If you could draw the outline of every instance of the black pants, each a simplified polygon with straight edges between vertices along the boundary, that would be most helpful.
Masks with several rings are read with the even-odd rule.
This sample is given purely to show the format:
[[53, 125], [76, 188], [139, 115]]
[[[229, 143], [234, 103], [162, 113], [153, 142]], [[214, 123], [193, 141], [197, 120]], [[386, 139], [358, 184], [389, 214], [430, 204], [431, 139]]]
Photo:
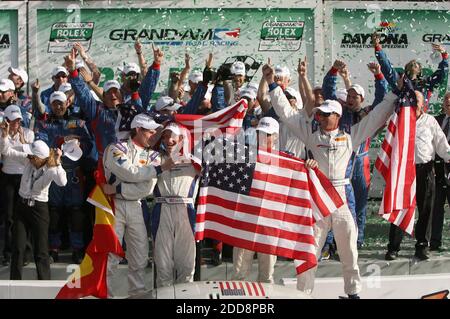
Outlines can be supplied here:
[[[13, 216], [14, 208], [19, 197], [18, 193], [21, 179], [22, 175], [18, 174], [9, 174], [3, 173], [2, 179], [3, 179], [4, 206], [5, 210], [4, 221], [5, 228], [4, 239], [4, 244], [3, 255], [5, 259], [9, 260], [11, 255], [12, 230], [13, 226]], [[31, 257], [31, 240], [29, 232], [27, 235], [26, 253], [24, 258], [27, 260]]]
[[3, 256], [7, 259], [9, 259], [11, 252], [12, 231], [13, 221], [13, 215], [14, 207], [17, 201], [18, 195], [19, 186], [20, 186], [21, 175], [17, 175], [7, 174], [3, 173], [3, 182], [4, 202], [5, 200], [4, 206], [5, 210], [4, 215], [4, 223], [5, 227]]
[[10, 275], [10, 280], [22, 280], [22, 275], [23, 261], [26, 244], [27, 230], [30, 231], [32, 238], [34, 258], [37, 271], [37, 276], [39, 280], [51, 280], [48, 250], [48, 235], [49, 219], [48, 202], [43, 202], [35, 201], [34, 206], [28, 206], [26, 201], [19, 196], [14, 213], [14, 223], [12, 235], [12, 255]]
[[[419, 216], [415, 227], [416, 249], [426, 247], [428, 246], [428, 242], [426, 238], [427, 227], [428, 227], [431, 214], [435, 190], [435, 182], [433, 161], [423, 164], [416, 164], [416, 199]], [[403, 237], [403, 231], [398, 227], [393, 224], [390, 225], [388, 251], [399, 251], [401, 242]]]
[[433, 213], [432, 217], [431, 228], [430, 247], [437, 248], [441, 246], [442, 242], [442, 234], [444, 219], [444, 214], [445, 212], [444, 207], [446, 200], [450, 205], [450, 187], [444, 181], [436, 182], [436, 188], [435, 192]]

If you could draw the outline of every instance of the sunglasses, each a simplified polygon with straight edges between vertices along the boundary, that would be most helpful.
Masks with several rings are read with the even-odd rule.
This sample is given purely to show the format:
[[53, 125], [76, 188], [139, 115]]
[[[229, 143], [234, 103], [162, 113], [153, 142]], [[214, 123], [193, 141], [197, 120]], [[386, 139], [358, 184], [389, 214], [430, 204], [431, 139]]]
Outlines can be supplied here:
[[333, 114], [336, 114], [333, 112], [328, 113], [322, 112], [318, 112], [318, 114], [317, 112], [318, 116], [325, 117], [329, 117]]
[[68, 76], [65, 74], [58, 74], [53, 77], [57, 78], [65, 78]]

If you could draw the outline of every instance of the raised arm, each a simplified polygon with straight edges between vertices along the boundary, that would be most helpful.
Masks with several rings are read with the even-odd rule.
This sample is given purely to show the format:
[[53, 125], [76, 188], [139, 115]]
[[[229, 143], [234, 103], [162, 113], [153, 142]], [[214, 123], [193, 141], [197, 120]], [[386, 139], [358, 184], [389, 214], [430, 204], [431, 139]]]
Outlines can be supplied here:
[[92, 79], [94, 83], [98, 85], [101, 75], [101, 73], [93, 60], [87, 53], [84, 47], [78, 42], [74, 43], [74, 47], [77, 51], [84, 62], [92, 73]]
[[87, 120], [91, 121], [95, 119], [97, 115], [97, 101], [95, 100], [86, 84], [80, 76], [78, 70], [75, 69], [75, 49], [73, 49], [69, 55], [65, 56], [66, 65], [69, 70], [69, 83], [71, 84], [78, 101], [82, 110], [86, 116]]
[[137, 38], [135, 43], [134, 46], [136, 54], [137, 55], [140, 68], [141, 72], [140, 76], [142, 81], [144, 79], [147, 73], [147, 63], [144, 56], [143, 51], [142, 45], [139, 40], [139, 38]]
[[304, 108], [307, 113], [308, 117], [312, 115], [312, 111], [314, 107], [315, 101], [313, 90], [307, 76], [307, 57], [305, 56], [304, 60], [299, 59], [299, 62], [297, 70], [299, 74], [299, 88], [301, 96], [304, 102]]
[[158, 82], [160, 74], [160, 67], [163, 60], [164, 55], [163, 51], [159, 48], [155, 48], [153, 44], [154, 62], [148, 69], [147, 73], [139, 89], [139, 94], [141, 98], [143, 107], [146, 109], [148, 106], [152, 95], [156, 89]]
[[266, 80], [262, 77], [258, 87], [257, 98], [262, 110], [263, 114], [267, 113], [272, 107], [270, 100], [269, 93], [268, 95], [269, 89]]
[[37, 78], [36, 81], [31, 85], [32, 91], [32, 106], [33, 114], [37, 114], [34, 112], [36, 112], [41, 115], [45, 114], [46, 109], [44, 104], [41, 101], [39, 92], [40, 88], [39, 80]]
[[323, 82], [322, 90], [325, 101], [326, 99], [337, 100], [336, 92], [337, 80], [337, 75], [340, 70], [345, 67], [346, 67], [346, 64], [341, 60], [335, 60], [332, 67], [331, 68], [324, 77]]
[[103, 100], [103, 89], [98, 86], [95, 82], [92, 75], [83, 67], [78, 70], [80, 75], [82, 76], [85, 82], [89, 87], [96, 95], [102, 102]]
[[179, 80], [177, 90], [184, 84], [184, 82], [187, 78], [191, 69], [191, 67], [190, 62], [191, 58], [188, 53], [185, 53], [185, 66], [183, 70], [181, 72], [179, 76]]
[[442, 57], [442, 61], [439, 63], [438, 68], [431, 76], [427, 78], [427, 83], [431, 90], [438, 86], [447, 78], [448, 74], [448, 69], [449, 65], [448, 60], [448, 54], [445, 49], [442, 45], [434, 44], [432, 44], [433, 48], [433, 50], [439, 51], [440, 52]]
[[398, 87], [397, 86], [398, 74], [392, 65], [388, 58], [386, 54], [382, 49], [380, 42], [380, 35], [376, 31], [372, 36], [372, 43], [374, 47], [375, 51], [375, 55], [381, 67], [381, 70], [385, 78], [393, 90]]
[[350, 78], [350, 73], [346, 64], [343, 65], [338, 71], [339, 75], [340, 75], [344, 82], [345, 88], [348, 90], [351, 86], [352, 84]]
[[375, 97], [373, 102], [369, 109], [372, 110], [382, 101], [387, 92], [388, 86], [388, 84], [384, 77], [384, 76], [381, 71], [381, 67], [378, 63], [372, 62], [367, 65], [370, 72], [374, 75], [375, 85]]

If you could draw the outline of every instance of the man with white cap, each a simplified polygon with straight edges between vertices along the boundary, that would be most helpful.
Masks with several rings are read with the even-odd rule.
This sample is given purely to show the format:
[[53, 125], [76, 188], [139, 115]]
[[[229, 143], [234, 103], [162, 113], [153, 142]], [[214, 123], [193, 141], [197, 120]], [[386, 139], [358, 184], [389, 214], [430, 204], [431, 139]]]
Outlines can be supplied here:
[[191, 282], [193, 279], [196, 251], [194, 236], [195, 218], [196, 214], [194, 206], [198, 187], [198, 177], [199, 173], [185, 153], [188, 149], [188, 131], [174, 123], [170, 123], [163, 131], [161, 141], [161, 152], [159, 158], [163, 166], [167, 161], [176, 160], [176, 165], [171, 169], [163, 172], [159, 176], [153, 194], [155, 198], [155, 204], [152, 214], [152, 233], [154, 245], [154, 258], [157, 276], [156, 281], [157, 287], [169, 286], [178, 283]]
[[[78, 71], [75, 66], [75, 51], [72, 51], [69, 55], [65, 57], [66, 64], [70, 71], [70, 76], [69, 80], [75, 93], [76, 97], [79, 102], [80, 107], [86, 118], [88, 123], [92, 127], [95, 138], [98, 155], [98, 183], [103, 184], [104, 182], [102, 159], [106, 146], [117, 141], [122, 137], [128, 137], [130, 128], [128, 127], [132, 120], [131, 116], [123, 119], [125, 124], [122, 132], [122, 119], [121, 110], [128, 110], [132, 113], [140, 113], [144, 111], [139, 93], [138, 91], [133, 92], [130, 103], [123, 104], [124, 99], [121, 90], [121, 85], [115, 80], [109, 80], [104, 83], [103, 88], [103, 102], [99, 102], [92, 96], [91, 92], [86, 84], [80, 76]], [[150, 71], [147, 76], [151, 73]]]
[[[42, 141], [36, 141], [31, 144], [25, 144], [23, 147], [23, 152], [16, 152], [17, 158], [28, 158], [22, 174], [19, 191], [19, 196], [14, 213], [14, 218], [12, 248], [12, 253], [10, 275], [11, 280], [22, 280], [22, 268], [27, 236], [27, 232], [31, 232], [33, 251], [37, 272], [37, 279], [42, 280], [50, 280], [50, 267], [48, 251], [48, 229], [49, 225], [48, 196], [48, 191], [51, 183], [54, 182], [60, 186], [64, 186], [67, 182], [66, 174], [61, 165], [61, 158], [62, 152], [58, 149], [50, 151], [49, 147]], [[8, 130], [7, 126], [3, 125], [2, 134], [3, 138], [8, 135]], [[4, 146], [7, 152], [15, 152], [7, 142]]]
[[[132, 129], [130, 139], [111, 144], [106, 148], [103, 160], [105, 175], [108, 184], [104, 188], [105, 193], [114, 194], [115, 216], [115, 232], [120, 242], [124, 237], [127, 245], [126, 257], [128, 261], [128, 291], [130, 296], [145, 292], [144, 270], [148, 262], [148, 244], [147, 233], [143, 217], [141, 200], [151, 194], [156, 182], [156, 178], [172, 167], [174, 162], [170, 159], [161, 164], [158, 160], [158, 153], [149, 148], [154, 144], [155, 135], [162, 125], [156, 123], [148, 114], [138, 114], [133, 119], [131, 125]], [[120, 259], [114, 255], [110, 255], [108, 263], [108, 293], [112, 298], [113, 294], [111, 282], [116, 272]]]
[[[50, 217], [49, 239], [50, 243], [50, 254], [54, 262], [58, 261], [58, 253], [61, 246], [61, 235], [63, 226], [61, 221], [66, 219], [61, 216], [68, 216], [70, 242], [72, 249], [72, 261], [75, 263], [80, 263], [83, 257], [85, 244], [83, 240], [84, 223], [86, 217], [83, 208], [85, 197], [84, 198], [85, 177], [80, 166], [81, 161], [77, 160], [75, 161], [65, 156], [62, 160], [62, 166], [67, 171], [68, 183], [62, 187], [54, 183], [50, 187], [49, 207]], [[65, 93], [61, 91], [56, 91], [51, 94], [50, 99], [51, 111], [47, 119], [37, 121], [35, 127], [36, 139], [45, 141], [50, 148], [59, 148], [66, 142], [75, 140], [80, 146], [85, 157], [89, 155], [93, 146], [93, 142], [85, 123], [86, 122], [68, 114], [69, 102]]]
[[[263, 75], [269, 86], [271, 101], [276, 113], [305, 144], [307, 149], [318, 163], [319, 167], [335, 186], [342, 198], [346, 198], [345, 185], [351, 183], [345, 176], [347, 167], [353, 151], [365, 140], [376, 132], [387, 120], [395, 108], [396, 96], [392, 93], [388, 94], [375, 112], [371, 112], [359, 123], [352, 126], [350, 134], [339, 129], [339, 120], [342, 114], [342, 108], [339, 102], [327, 99], [319, 108], [314, 109], [318, 119], [319, 127], [318, 131], [312, 132], [311, 120], [303, 109], [298, 113], [293, 111], [281, 88], [275, 83], [273, 67], [266, 64], [263, 68]], [[315, 224], [316, 254], [319, 256], [329, 230], [333, 228], [341, 262], [343, 266], [344, 288], [345, 293], [351, 298], [357, 298], [361, 288], [361, 281], [357, 261], [358, 255], [356, 243], [357, 233], [355, 223], [348, 206], [344, 205], [331, 215]], [[298, 276], [297, 289], [311, 293], [314, 286], [314, 280], [316, 267]]]
[[13, 82], [9, 79], [0, 79], [0, 110], [3, 110], [2, 111], [8, 106], [16, 103], [15, 88], [15, 86]]
[[[279, 126], [278, 121], [271, 117], [264, 117], [260, 119], [256, 128], [257, 134], [258, 145], [257, 149], [261, 149], [269, 152], [273, 149], [277, 148], [279, 133]], [[233, 268], [234, 272], [232, 276], [232, 280], [248, 280], [252, 268], [254, 251], [236, 247], [233, 247]], [[274, 268], [277, 258], [277, 256], [257, 252], [258, 260], [258, 282], [263, 282], [272, 283], [274, 282], [273, 278]]]
[[58, 91], [60, 86], [64, 83], [68, 83], [68, 77], [69, 73], [67, 69], [62, 66], [58, 66], [53, 69], [51, 74], [52, 76], [53, 85], [47, 89], [41, 92], [40, 96], [41, 102], [45, 105], [46, 109], [45, 108], [45, 113], [49, 114], [51, 109], [50, 104], [50, 96], [54, 91]]
[[171, 117], [175, 115], [182, 105], [174, 102], [174, 101], [171, 97], [167, 96], [161, 96], [156, 102], [154, 107], [156, 112], [157, 112], [163, 115]]
[[[358, 228], [358, 235], [357, 242], [358, 248], [362, 247], [364, 240], [364, 235], [367, 205], [368, 195], [370, 183], [370, 166], [369, 151], [371, 139], [369, 137], [356, 151], [352, 156], [351, 160], [347, 169], [346, 177], [351, 179], [354, 196], [354, 201], [351, 209], [354, 213]], [[370, 106], [364, 108], [365, 90], [360, 84], [351, 84], [349, 80], [346, 81], [347, 89], [346, 101], [343, 105], [343, 113], [340, 119], [339, 128], [350, 134], [351, 126], [356, 124], [382, 101], [387, 91], [387, 82], [382, 74], [380, 65], [376, 63], [369, 63], [368, 66], [370, 72], [374, 74], [375, 86], [375, 98], [373, 102]], [[327, 99], [339, 100], [336, 89], [337, 77], [337, 72], [345, 79], [348, 73], [346, 64], [340, 60], [336, 60], [331, 69], [324, 78], [323, 87], [324, 96]]]
[[4, 204], [4, 221], [5, 229], [4, 233], [3, 264], [9, 266], [11, 254], [12, 229], [13, 223], [13, 212], [17, 200], [21, 177], [27, 160], [26, 158], [18, 158], [16, 155], [23, 152], [23, 145], [34, 142], [34, 134], [32, 130], [21, 126], [22, 115], [20, 107], [16, 105], [10, 105], [5, 109], [4, 116], [4, 120], [8, 126], [8, 134], [0, 144], [4, 146], [7, 142], [10, 146], [8, 153], [7, 150], [0, 150], [3, 162], [2, 169]]

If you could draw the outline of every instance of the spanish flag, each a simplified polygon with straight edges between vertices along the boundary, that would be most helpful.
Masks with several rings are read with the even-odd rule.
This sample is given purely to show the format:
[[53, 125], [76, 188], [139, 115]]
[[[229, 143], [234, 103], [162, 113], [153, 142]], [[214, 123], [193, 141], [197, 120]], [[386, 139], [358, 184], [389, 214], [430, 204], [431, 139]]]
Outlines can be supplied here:
[[112, 207], [113, 206], [107, 198], [100, 187], [96, 185], [87, 200], [96, 207], [96, 214], [92, 240], [87, 248], [85, 256], [80, 266], [80, 271], [76, 272], [69, 276], [67, 284], [61, 289], [55, 299], [76, 299], [87, 296], [93, 296], [99, 298], [107, 298], [107, 268], [108, 256], [111, 252], [121, 257], [125, 256], [124, 252], [114, 230], [114, 223], [115, 219]]

